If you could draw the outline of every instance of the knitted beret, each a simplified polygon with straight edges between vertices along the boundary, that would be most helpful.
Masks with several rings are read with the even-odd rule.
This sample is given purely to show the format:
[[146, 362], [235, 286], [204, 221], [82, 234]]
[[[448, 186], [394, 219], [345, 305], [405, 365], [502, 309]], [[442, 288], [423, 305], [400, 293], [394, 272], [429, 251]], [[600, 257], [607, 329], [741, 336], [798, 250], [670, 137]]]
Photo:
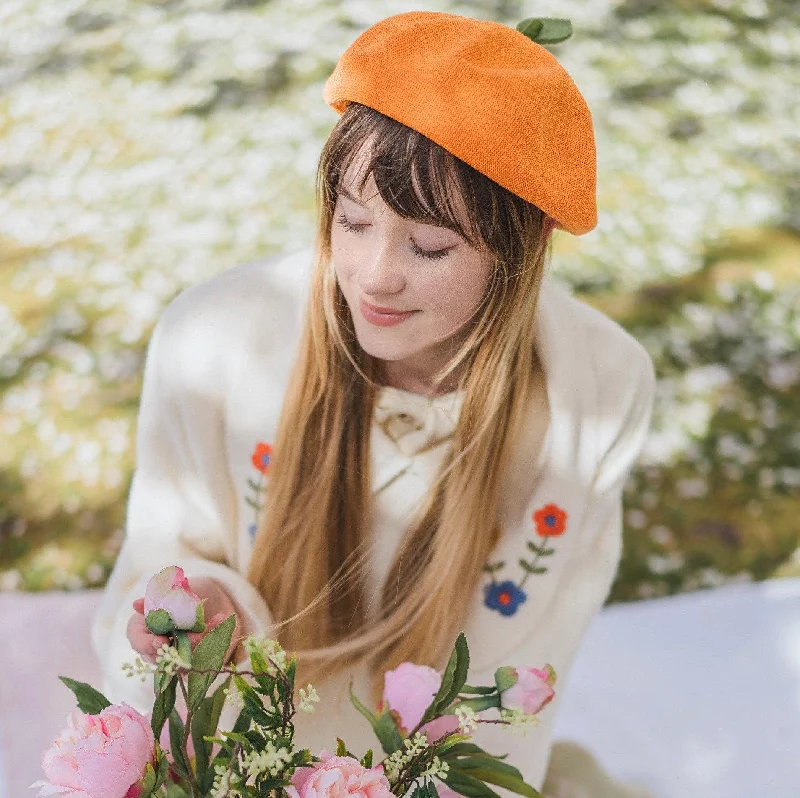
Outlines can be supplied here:
[[343, 54], [322, 90], [325, 101], [341, 115], [351, 100], [370, 107], [415, 130], [510, 191], [540, 208], [557, 221], [558, 226], [578, 236], [596, 227], [596, 157], [592, 120], [587, 104], [570, 76], [547, 49], [508, 25], [440, 12], [414, 11], [388, 17], [362, 32]]

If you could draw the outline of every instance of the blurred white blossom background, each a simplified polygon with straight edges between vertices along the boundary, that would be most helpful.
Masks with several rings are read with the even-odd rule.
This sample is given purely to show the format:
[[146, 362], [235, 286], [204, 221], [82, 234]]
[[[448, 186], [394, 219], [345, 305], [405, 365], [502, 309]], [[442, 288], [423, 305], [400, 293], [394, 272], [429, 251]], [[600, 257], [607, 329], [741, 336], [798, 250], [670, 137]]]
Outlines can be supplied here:
[[238, 263], [312, 242], [314, 231], [313, 187], [317, 156], [337, 116], [322, 100], [322, 86], [338, 57], [362, 29], [390, 14], [420, 8], [461, 13], [514, 25], [527, 16], [568, 16], [576, 29], [572, 39], [552, 48], [586, 96], [595, 119], [598, 143], [600, 224], [586, 237], [557, 236], [552, 271], [573, 290], [626, 325], [652, 353], [661, 379], [652, 436], [626, 491], [626, 551], [612, 598], [627, 600], [800, 571], [798, 550], [800, 322], [797, 270], [800, 253], [800, 9], [793, 0], [500, 0], [457, 3], [307, 0], [2, 0], [0, 18], [0, 589], [76, 589], [103, 584], [121, 540], [144, 349], [159, 312], [178, 291]]

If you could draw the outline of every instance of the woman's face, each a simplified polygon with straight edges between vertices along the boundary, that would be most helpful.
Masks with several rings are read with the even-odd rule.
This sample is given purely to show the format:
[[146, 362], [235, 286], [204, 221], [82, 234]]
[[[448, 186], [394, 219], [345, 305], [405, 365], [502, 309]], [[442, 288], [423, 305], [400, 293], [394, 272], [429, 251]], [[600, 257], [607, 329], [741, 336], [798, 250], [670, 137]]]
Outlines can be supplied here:
[[475, 313], [485, 293], [492, 269], [491, 257], [475, 249], [454, 231], [401, 218], [390, 209], [379, 195], [372, 175], [365, 185], [363, 196], [358, 194], [356, 177], [360, 162], [358, 157], [342, 180], [335, 208], [331, 236], [332, 261], [338, 283], [351, 311], [358, 343], [369, 355], [384, 361], [386, 383], [396, 387], [420, 393], [431, 393], [431, 378], [455, 352], [467, 333], [466, 325]]

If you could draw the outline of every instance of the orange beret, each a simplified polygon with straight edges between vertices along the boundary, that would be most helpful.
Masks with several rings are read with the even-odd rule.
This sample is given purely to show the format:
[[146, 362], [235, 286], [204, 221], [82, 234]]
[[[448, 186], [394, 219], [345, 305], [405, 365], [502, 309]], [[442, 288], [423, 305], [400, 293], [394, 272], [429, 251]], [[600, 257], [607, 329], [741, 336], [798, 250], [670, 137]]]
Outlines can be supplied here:
[[595, 142], [590, 111], [575, 83], [553, 55], [544, 47], [508, 25], [440, 12], [414, 11], [388, 17], [362, 32], [344, 53], [324, 86], [324, 100], [341, 114], [351, 100], [366, 105], [419, 132], [500, 185], [543, 210], [557, 221], [558, 226], [578, 236], [593, 229], [597, 223]]

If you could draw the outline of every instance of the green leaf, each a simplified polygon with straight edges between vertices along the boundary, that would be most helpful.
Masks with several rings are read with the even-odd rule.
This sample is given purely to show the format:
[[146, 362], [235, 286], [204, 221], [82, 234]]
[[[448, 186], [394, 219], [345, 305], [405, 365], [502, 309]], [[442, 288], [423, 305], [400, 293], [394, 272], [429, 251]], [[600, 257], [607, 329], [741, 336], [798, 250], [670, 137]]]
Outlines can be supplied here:
[[465, 708], [469, 708], [473, 710], [477, 713], [484, 711], [491, 708], [499, 708], [501, 705], [501, 699], [499, 694], [493, 694], [491, 695], [484, 695], [473, 698], [463, 699], [455, 706], [447, 708], [443, 714], [455, 714], [455, 710], [456, 706], [461, 706]]
[[403, 747], [403, 742], [395, 722], [387, 708], [378, 717], [364, 706], [355, 694], [350, 682], [350, 698], [353, 705], [369, 722], [385, 753], [389, 755]]
[[513, 687], [518, 681], [518, 675], [516, 669], [510, 666], [503, 666], [495, 670], [494, 678], [497, 690], [501, 693]]
[[441, 750], [446, 750], [446, 756], [449, 762], [455, 757], [459, 757], [467, 755], [477, 755], [497, 760], [501, 760], [507, 758], [508, 754], [500, 755], [494, 755], [487, 752], [483, 749], [475, 744], [470, 742], [461, 742]]
[[225, 699], [224, 689], [230, 684], [230, 676], [215, 691], [212, 696], [208, 696], [202, 700], [191, 721], [191, 736], [193, 743], [196, 757], [195, 766], [197, 778], [201, 785], [207, 770], [213, 744], [206, 741], [206, 737], [216, 733]]
[[262, 486], [252, 479], [248, 477], [247, 481], [250, 488], [254, 491], [260, 493], [262, 489]]
[[75, 694], [78, 704], [78, 708], [86, 714], [94, 715], [99, 714], [102, 710], [111, 705], [111, 703], [105, 696], [90, 685], [86, 683], [74, 680], [67, 677], [59, 676], [58, 678]]
[[501, 798], [498, 794], [479, 779], [455, 769], [452, 765], [444, 779], [445, 783], [452, 789], [464, 796], [468, 798]]
[[483, 769], [471, 768], [468, 775], [475, 778], [509, 790], [520, 795], [526, 796], [526, 798], [541, 798], [540, 793], [531, 786], [522, 780], [522, 778], [494, 769]]
[[235, 616], [231, 615], [201, 639], [193, 651], [192, 660], [193, 667], [199, 670], [213, 671], [205, 674], [190, 672], [188, 678], [188, 705], [193, 712], [205, 696], [209, 688], [223, 666], [235, 626]]
[[168, 720], [170, 744], [170, 751], [172, 755], [173, 763], [173, 767], [183, 778], [188, 779], [189, 773], [189, 766], [181, 749], [184, 729], [184, 724], [177, 711], [173, 709]]
[[516, 29], [534, 41], [544, 25], [543, 20], [539, 18], [527, 18], [516, 25]]
[[149, 612], [146, 616], [145, 620], [148, 630], [152, 633], [158, 635], [167, 635], [171, 633], [176, 629], [172, 618], [166, 610], [162, 609], [158, 609]]
[[541, 44], [555, 44], [564, 41], [572, 36], [573, 30], [572, 24], [569, 19], [557, 18], [543, 18], [543, 25], [535, 40]]
[[478, 776], [475, 771], [491, 771], [504, 774], [517, 779], [522, 780], [522, 775], [518, 769], [514, 766], [496, 759], [490, 756], [477, 755], [458, 758], [452, 765], [452, 766], [459, 770], [469, 771], [469, 774], [483, 779], [483, 776]]
[[157, 775], [155, 770], [149, 762], [145, 766], [144, 774], [138, 785], [141, 791], [140, 798], [150, 798], [156, 785]]
[[336, 756], [340, 757], [344, 757], [347, 751], [345, 743], [342, 739], [337, 737], [337, 749]]
[[522, 559], [518, 561], [521, 568], [529, 574], [539, 574], [546, 573], [548, 569], [543, 566], [537, 566]]
[[156, 790], [160, 788], [164, 783], [166, 781], [169, 774], [169, 762], [166, 756], [162, 752], [159, 762], [156, 784]]
[[540, 556], [549, 556], [555, 553], [555, 549], [544, 546], [540, 546], [532, 541], [527, 541], [526, 545], [530, 550], [534, 552]]
[[496, 688], [495, 686], [472, 686], [465, 684], [461, 689], [460, 694], [467, 695], [486, 695], [495, 692]]
[[247, 495], [245, 498], [246, 503], [252, 508], [258, 511], [262, 510], [262, 505]]
[[179, 655], [183, 661], [190, 665], [192, 661], [192, 655], [191, 644], [187, 633], [179, 630], [175, 635], [177, 645], [176, 646]]
[[366, 753], [361, 760], [361, 765], [366, 769], [371, 769], [373, 766], [373, 749], [368, 749]]
[[206, 627], [204, 613], [205, 598], [198, 604], [196, 614], [195, 623], [193, 627], [187, 631], [194, 633], [200, 633], [205, 631]]
[[439, 689], [423, 715], [420, 726], [442, 714], [458, 695], [466, 682], [469, 666], [469, 651], [465, 635], [462, 631], [456, 639], [453, 650], [442, 677], [442, 681]]
[[174, 708], [176, 697], [176, 692], [178, 677], [174, 675], [156, 697], [154, 703], [151, 719], [151, 726], [155, 739], [159, 739], [164, 724]]

